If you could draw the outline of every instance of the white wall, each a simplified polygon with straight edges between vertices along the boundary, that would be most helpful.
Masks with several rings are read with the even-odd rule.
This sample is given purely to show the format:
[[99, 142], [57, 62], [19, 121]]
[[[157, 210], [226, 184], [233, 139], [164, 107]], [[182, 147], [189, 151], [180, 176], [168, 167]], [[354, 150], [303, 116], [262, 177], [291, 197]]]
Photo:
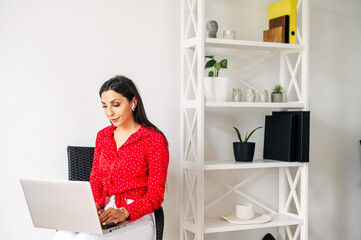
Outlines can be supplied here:
[[134, 80], [139, 88], [150, 120], [163, 130], [168, 138], [171, 156], [168, 179], [169, 187], [164, 207], [167, 220], [165, 232], [165, 236], [178, 236], [178, 213], [173, 211], [177, 203], [177, 189], [179, 145], [179, 66], [179, 2], [164, 0], [147, 1], [77, 0], [56, 1], [40, 0], [9, 0], [0, 2], [0, 100], [1, 104], [0, 133], [0, 151], [1, 155], [0, 180], [1, 195], [0, 202], [3, 212], [0, 216], [0, 239], [51, 239], [55, 231], [34, 229], [26, 205], [19, 183], [18, 177], [67, 179], [66, 145], [94, 145], [97, 131], [110, 124], [103, 114], [98, 94], [101, 84], [116, 74], [123, 74]]
[[310, 232], [310, 239], [361, 239], [361, 220], [360, 216], [361, 210], [361, 147], [359, 141], [361, 137], [361, 116], [360, 105], [361, 99], [360, 95], [361, 83], [360, 75], [361, 51], [361, 34], [360, 30], [361, 16], [361, 1], [355, 0], [339, 1], [335, 0], [329, 1], [311, 1], [310, 37], [310, 103], [312, 115], [311, 130], [311, 153], [312, 161], [310, 165], [310, 196], [309, 200]]
[[[54, 231], [31, 228], [31, 220], [18, 181], [18, 177], [67, 179], [66, 145], [93, 145], [97, 131], [108, 123], [102, 112], [97, 93], [101, 83], [116, 74], [123, 74], [135, 80], [141, 92], [150, 119], [166, 133], [170, 144], [171, 161], [169, 171], [169, 188], [164, 205], [166, 217], [165, 239], [178, 239], [179, 155], [179, 0], [130, 1], [70, 0], [65, 1], [27, 0], [0, 0], [0, 184], [2, 213], [0, 217], [0, 239], [51, 239]], [[316, 0], [311, 2], [310, 37], [310, 103], [312, 115], [310, 181], [310, 239], [360, 239], [361, 165], [361, 149], [358, 141], [361, 137], [361, 112], [359, 108], [361, 83], [359, 75], [361, 46], [361, 34], [359, 30], [361, 19], [361, 3], [357, 0], [336, 1]]]

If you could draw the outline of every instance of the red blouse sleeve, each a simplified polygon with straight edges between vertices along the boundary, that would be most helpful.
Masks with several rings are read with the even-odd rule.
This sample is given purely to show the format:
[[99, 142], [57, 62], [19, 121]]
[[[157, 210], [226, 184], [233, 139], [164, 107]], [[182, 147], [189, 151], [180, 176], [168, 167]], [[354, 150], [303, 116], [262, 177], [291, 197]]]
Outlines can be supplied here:
[[169, 156], [168, 145], [166, 139], [162, 135], [157, 133], [152, 137], [151, 142], [151, 146], [148, 150], [147, 158], [148, 164], [148, 169], [149, 173], [148, 178], [147, 193], [141, 198], [136, 200], [130, 204], [125, 207], [129, 213], [131, 222], [145, 215], [153, 212], [160, 207], [164, 199], [164, 193], [168, 167], [169, 161]]
[[89, 182], [90, 182], [91, 187], [93, 195], [95, 202], [99, 204], [101, 206], [99, 207], [104, 207], [104, 203], [101, 199], [102, 193], [102, 188], [103, 190], [99, 169], [99, 161], [102, 152], [101, 141], [100, 133], [97, 134], [97, 135], [95, 147], [93, 163]]

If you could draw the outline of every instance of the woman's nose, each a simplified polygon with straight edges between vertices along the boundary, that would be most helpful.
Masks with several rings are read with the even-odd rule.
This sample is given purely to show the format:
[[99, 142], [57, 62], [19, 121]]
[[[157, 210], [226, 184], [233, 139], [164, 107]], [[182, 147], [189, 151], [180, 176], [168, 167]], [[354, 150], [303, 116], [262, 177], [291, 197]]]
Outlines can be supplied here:
[[112, 116], [114, 113], [111, 108], [107, 108], [105, 112], [106, 115], [108, 116]]

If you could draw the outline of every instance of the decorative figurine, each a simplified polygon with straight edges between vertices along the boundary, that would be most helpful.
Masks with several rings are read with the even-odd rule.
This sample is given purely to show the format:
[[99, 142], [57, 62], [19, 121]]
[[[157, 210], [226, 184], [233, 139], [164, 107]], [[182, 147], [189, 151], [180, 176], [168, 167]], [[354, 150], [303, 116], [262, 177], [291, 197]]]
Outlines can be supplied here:
[[256, 94], [254, 89], [247, 89], [246, 98], [247, 102], [254, 102], [255, 100]]
[[260, 102], [268, 102], [268, 91], [264, 89], [262, 89], [260, 93]]
[[208, 21], [206, 25], [208, 34], [209, 39], [210, 38], [217, 38], [218, 24], [215, 20], [211, 20], [209, 21]]
[[233, 90], [232, 98], [233, 102], [241, 102], [242, 98], [242, 94], [241, 89], [235, 88]]

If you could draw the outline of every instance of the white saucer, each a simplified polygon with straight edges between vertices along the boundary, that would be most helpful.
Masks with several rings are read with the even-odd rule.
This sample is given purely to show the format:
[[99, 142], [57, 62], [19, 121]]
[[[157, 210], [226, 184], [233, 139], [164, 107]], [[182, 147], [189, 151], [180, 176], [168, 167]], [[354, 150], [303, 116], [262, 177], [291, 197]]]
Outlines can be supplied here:
[[257, 213], [255, 213], [255, 218], [247, 220], [244, 220], [237, 218], [235, 213], [227, 213], [229, 214], [225, 214], [221, 215], [221, 217], [231, 223], [236, 224], [258, 224], [270, 222], [273, 219], [268, 215]]

